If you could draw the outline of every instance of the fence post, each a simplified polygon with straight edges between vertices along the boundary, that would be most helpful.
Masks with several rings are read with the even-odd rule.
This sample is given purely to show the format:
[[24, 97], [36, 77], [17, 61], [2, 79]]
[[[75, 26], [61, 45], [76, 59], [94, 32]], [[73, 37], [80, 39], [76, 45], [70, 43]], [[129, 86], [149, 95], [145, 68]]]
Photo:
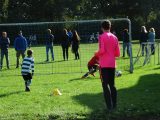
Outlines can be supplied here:
[[158, 40], [158, 65], [160, 65], [160, 42]]
[[129, 44], [130, 48], [130, 73], [133, 73], [134, 68], [133, 67], [133, 60], [132, 47], [132, 32], [131, 23], [130, 19], [128, 19], [129, 27], [129, 33], [130, 45]]

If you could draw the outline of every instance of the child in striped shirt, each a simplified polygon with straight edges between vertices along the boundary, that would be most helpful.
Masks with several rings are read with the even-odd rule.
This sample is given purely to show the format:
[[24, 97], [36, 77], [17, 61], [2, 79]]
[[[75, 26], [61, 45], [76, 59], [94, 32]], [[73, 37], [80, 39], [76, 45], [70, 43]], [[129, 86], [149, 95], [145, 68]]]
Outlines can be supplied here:
[[27, 58], [26, 56], [23, 60], [21, 73], [25, 82], [25, 91], [28, 92], [30, 91], [30, 86], [32, 79], [32, 77], [34, 73], [34, 60], [32, 56], [33, 55], [33, 51], [32, 50], [28, 50], [27, 53]]

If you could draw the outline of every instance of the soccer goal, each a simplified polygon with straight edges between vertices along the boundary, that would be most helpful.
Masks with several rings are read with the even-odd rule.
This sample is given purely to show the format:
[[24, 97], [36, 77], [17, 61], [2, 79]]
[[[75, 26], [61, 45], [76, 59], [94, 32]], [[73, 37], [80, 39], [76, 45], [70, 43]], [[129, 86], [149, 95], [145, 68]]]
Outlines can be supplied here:
[[[9, 55], [11, 70], [13, 70], [13, 73], [20, 74], [20, 69], [15, 71], [16, 57], [16, 53], [13, 47], [13, 44], [19, 30], [22, 30], [23, 34], [23, 36], [27, 39], [30, 49], [33, 49], [34, 53], [35, 65], [35, 74], [48, 74], [75, 73], [79, 73], [86, 72], [87, 70], [87, 64], [90, 59], [94, 54], [94, 53], [98, 48], [98, 37], [100, 33], [101, 26], [100, 26], [103, 20], [80, 20], [78, 21], [74, 21], [52, 22], [47, 22], [25, 23], [16, 23], [0, 24], [0, 32], [5, 31], [7, 32], [11, 42], [11, 47], [9, 50]], [[122, 54], [123, 44], [123, 38], [122, 33], [124, 29], [128, 29], [129, 31], [129, 35], [130, 43], [129, 47], [130, 51], [129, 56], [123, 57], [118, 58], [117, 61], [118, 68], [116, 69], [123, 71], [129, 71], [131, 74], [133, 71], [133, 67], [132, 48], [131, 39], [132, 41], [131, 30], [131, 22], [129, 19], [125, 18], [122, 18], [118, 19], [108, 19], [112, 22], [112, 27], [111, 32], [115, 34], [118, 37], [121, 48], [121, 52]], [[62, 32], [64, 28], [68, 30], [76, 30], [78, 33], [80, 37], [80, 42], [79, 49], [80, 59], [76, 60], [75, 59], [75, 55], [72, 51], [70, 46], [68, 51], [69, 55], [68, 60], [64, 61], [63, 58], [63, 53], [61, 45], [62, 33]], [[46, 62], [46, 42], [45, 37], [46, 31], [47, 29], [51, 29], [54, 36], [54, 43], [53, 47], [54, 55], [54, 61], [51, 61], [51, 56], [49, 50], [49, 61]], [[7, 73], [5, 69], [6, 68], [5, 63], [5, 58], [3, 64], [3, 69], [0, 71], [3, 73]]]

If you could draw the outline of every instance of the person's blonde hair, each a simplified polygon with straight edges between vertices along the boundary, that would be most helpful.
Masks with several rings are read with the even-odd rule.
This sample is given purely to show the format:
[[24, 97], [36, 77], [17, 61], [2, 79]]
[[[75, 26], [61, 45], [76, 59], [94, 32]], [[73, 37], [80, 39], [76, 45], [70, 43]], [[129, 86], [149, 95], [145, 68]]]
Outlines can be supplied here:
[[150, 28], [150, 32], [155, 32], [155, 29], [154, 28]]
[[3, 30], [2, 35], [3, 35], [7, 36], [7, 32], [4, 32]]
[[147, 33], [146, 27], [144, 26], [141, 27], [141, 32]]
[[47, 29], [47, 31], [50, 35], [52, 31], [51, 30], [51, 29]]

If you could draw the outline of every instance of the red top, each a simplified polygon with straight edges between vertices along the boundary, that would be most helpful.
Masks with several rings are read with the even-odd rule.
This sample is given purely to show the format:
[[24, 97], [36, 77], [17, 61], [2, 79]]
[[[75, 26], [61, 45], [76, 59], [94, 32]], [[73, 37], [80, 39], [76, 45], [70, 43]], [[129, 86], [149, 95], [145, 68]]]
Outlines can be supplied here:
[[99, 58], [97, 56], [93, 56], [88, 63], [88, 66], [92, 66], [96, 64], [99, 64]]

